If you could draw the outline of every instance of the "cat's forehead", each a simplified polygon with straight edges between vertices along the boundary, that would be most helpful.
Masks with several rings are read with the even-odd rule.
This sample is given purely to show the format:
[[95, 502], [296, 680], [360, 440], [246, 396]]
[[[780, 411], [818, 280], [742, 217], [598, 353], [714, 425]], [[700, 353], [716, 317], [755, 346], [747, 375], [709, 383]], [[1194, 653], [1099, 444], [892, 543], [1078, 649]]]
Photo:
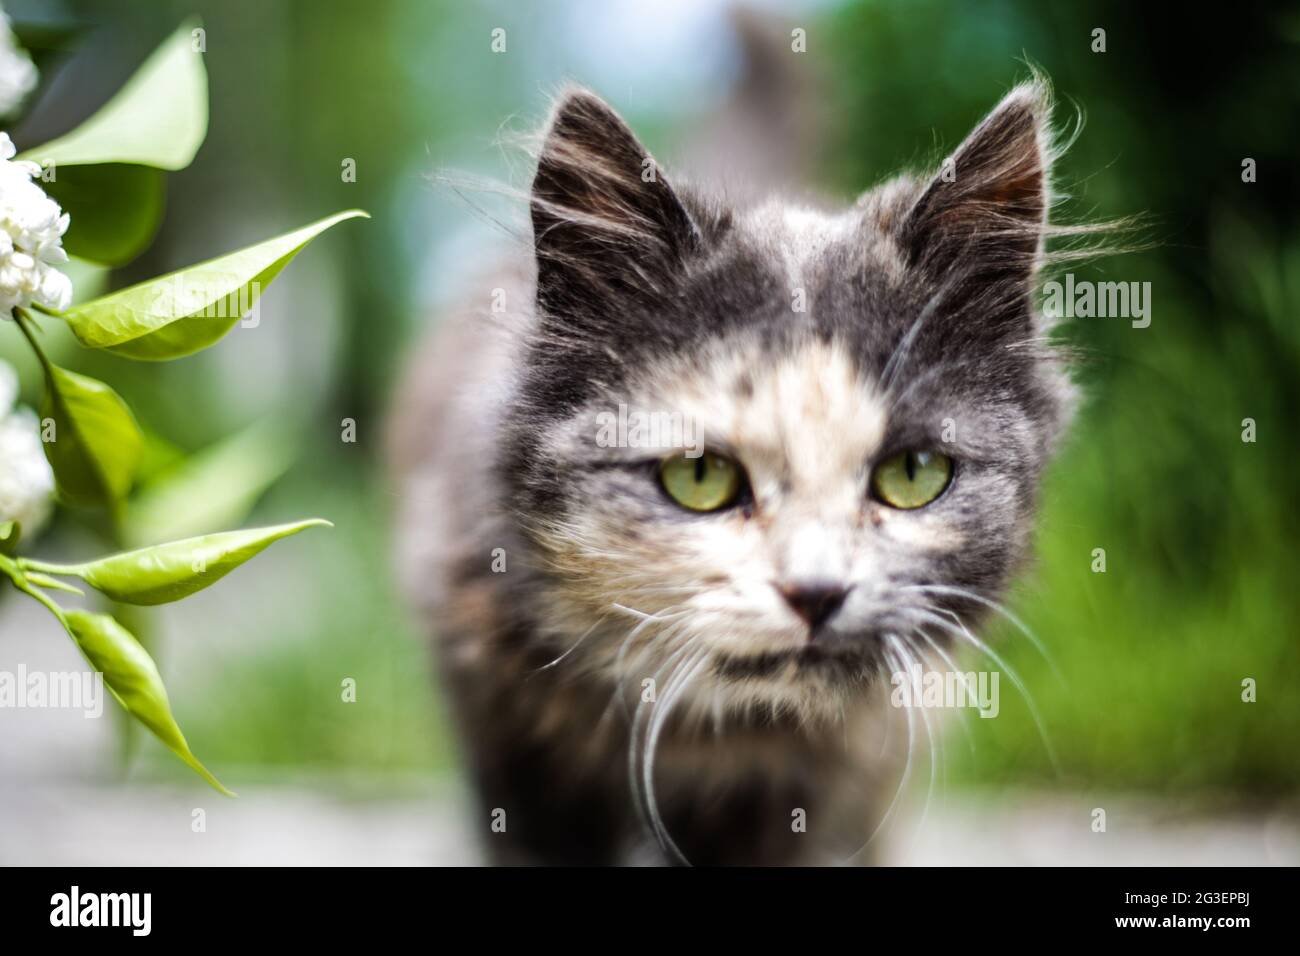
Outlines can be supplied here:
[[803, 484], [817, 481], [817, 475], [854, 473], [880, 448], [887, 430], [887, 403], [881, 390], [842, 346], [810, 337], [773, 351], [755, 337], [659, 364], [641, 379], [637, 390], [644, 407], [660, 407], [697, 424], [706, 446], [743, 455], [751, 467], [765, 463], [791, 480]]
[[763, 245], [792, 295], [824, 281], [828, 264], [842, 262], [846, 250], [855, 269], [871, 269], [891, 283], [902, 282], [906, 272], [904, 258], [881, 217], [897, 189], [881, 189], [869, 197], [870, 202], [845, 209], [829, 211], [775, 199], [752, 208], [739, 216], [738, 229], [752, 240]]
[[[824, 293], [829, 273], [849, 249], [860, 264], [864, 231], [863, 210], [824, 211], [775, 199], [747, 210], [735, 224], [749, 241], [762, 246], [764, 261], [784, 302], [773, 312], [764, 312], [754, 323], [724, 323], [730, 332], [721, 338], [698, 340], [688, 352], [654, 359], [634, 387], [646, 406], [663, 408], [697, 421], [707, 444], [744, 455], [751, 466], [764, 461], [792, 480], [857, 472], [880, 449], [888, 429], [888, 401], [875, 373], [863, 364], [854, 336], [826, 336], [842, 323], [824, 321], [821, 312], [836, 305]], [[885, 269], [903, 268], [896, 250], [887, 245], [878, 250]]]
[[771, 200], [742, 214], [737, 227], [768, 248], [771, 257], [792, 292], [804, 286], [810, 273], [833, 247], [852, 238], [859, 226], [859, 217], [850, 210], [833, 213]]

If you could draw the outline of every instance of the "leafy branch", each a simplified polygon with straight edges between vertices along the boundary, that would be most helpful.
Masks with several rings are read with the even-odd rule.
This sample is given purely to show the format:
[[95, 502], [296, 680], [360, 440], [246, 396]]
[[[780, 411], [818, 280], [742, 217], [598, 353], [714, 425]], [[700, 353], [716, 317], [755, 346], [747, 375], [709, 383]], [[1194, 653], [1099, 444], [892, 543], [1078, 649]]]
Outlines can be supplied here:
[[[65, 309], [52, 307], [49, 295], [32, 294], [9, 308], [15, 325], [40, 363], [45, 385], [41, 411], [43, 447], [62, 503], [107, 516], [113, 544], [144, 543], [173, 522], [165, 513], [176, 498], [165, 489], [131, 500], [147, 451], [147, 438], [125, 400], [106, 383], [54, 364], [40, 343], [41, 327], [30, 309], [67, 324], [81, 346], [138, 361], [169, 361], [213, 346], [254, 309], [263, 291], [314, 238], [342, 221], [368, 214], [350, 209], [265, 241]], [[51, 280], [50, 263], [64, 254], [113, 268], [131, 261], [149, 245], [161, 222], [164, 173], [188, 166], [206, 136], [208, 108], [200, 29], [192, 20], [176, 30], [103, 108], [67, 135], [21, 153], [12, 165], [25, 177], [0, 180], [0, 206], [6, 203], [5, 189], [22, 190], [25, 203], [54, 201], [60, 243], [45, 241], [36, 249], [15, 248], [35, 275]], [[215, 789], [233, 796], [193, 755], [175, 719], [157, 667], [145, 646], [114, 615], [62, 607], [48, 592], [84, 594], [68, 577], [88, 585], [119, 607], [150, 606], [180, 600], [212, 584], [277, 541], [329, 522], [317, 518], [271, 527], [202, 535], [129, 550], [78, 564], [56, 564], [18, 555], [21, 527], [0, 514], [0, 577], [53, 614], [126, 712], [142, 724]], [[226, 467], [235, 453], [260, 455], [268, 464], [248, 476], [249, 488], [225, 496], [232, 508], [246, 503], [284, 468], [283, 441], [262, 430], [251, 430], [182, 472], [177, 483], [211, 490], [213, 466]], [[55, 271], [49, 289], [66, 290], [67, 279]], [[144, 520], [131, 517], [138, 504]], [[45, 189], [33, 199], [31, 185]]]

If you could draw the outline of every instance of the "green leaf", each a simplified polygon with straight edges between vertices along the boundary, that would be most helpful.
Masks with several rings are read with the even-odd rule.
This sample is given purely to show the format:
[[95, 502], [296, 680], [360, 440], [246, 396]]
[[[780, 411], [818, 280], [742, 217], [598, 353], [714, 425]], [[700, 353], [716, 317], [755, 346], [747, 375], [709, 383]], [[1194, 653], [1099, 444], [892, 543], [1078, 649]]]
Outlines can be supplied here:
[[340, 221], [369, 215], [361, 210], [348, 210], [264, 242], [113, 293], [71, 309], [62, 315], [82, 344], [138, 360], [161, 361], [184, 356], [208, 347], [220, 339], [254, 307], [264, 290], [290, 261], [315, 237]]
[[57, 566], [20, 561], [20, 567], [78, 576], [112, 600], [128, 604], [149, 606], [179, 600], [211, 585], [276, 541], [312, 527], [333, 525], [321, 519], [310, 519], [290, 524], [213, 534], [126, 552], [77, 566]]
[[21, 527], [19, 522], [9, 520], [0, 523], [0, 555], [9, 555], [15, 553], [21, 534]]
[[39, 163], [54, 175], [40, 183], [72, 218], [62, 244], [69, 253], [106, 265], [119, 266], [131, 261], [150, 244], [161, 222], [164, 203], [163, 170], [179, 170], [189, 165], [206, 135], [208, 115], [207, 80], [202, 54], [193, 49], [191, 35], [198, 21], [186, 22], [162, 44], [109, 102], [77, 129], [45, 145], [24, 151], [18, 158]]
[[60, 580], [38, 572], [26, 571], [25, 575], [29, 583], [36, 586], [84, 596], [84, 592], [78, 588]]
[[44, 164], [54, 161], [60, 169], [65, 166], [108, 163], [135, 164], [176, 171], [189, 165], [206, 135], [208, 116], [207, 79], [202, 53], [193, 49], [192, 31], [199, 26], [195, 19], [183, 24], [157, 49], [108, 103], [76, 129], [50, 143], [25, 151], [19, 158]]
[[131, 502], [125, 524], [126, 543], [137, 547], [200, 534], [212, 528], [239, 525], [262, 493], [285, 473], [296, 455], [295, 442], [286, 429], [265, 419], [175, 464], [137, 491]]
[[55, 180], [41, 185], [73, 217], [62, 242], [68, 253], [98, 263], [111, 266], [125, 265], [147, 248], [161, 224], [165, 203], [164, 174], [156, 169], [140, 165], [104, 164], [59, 167]]
[[54, 440], [45, 442], [44, 449], [64, 498], [75, 504], [115, 509], [130, 490], [142, 453], [143, 437], [131, 411], [119, 395], [104, 382], [46, 363], [46, 390], [41, 415], [54, 421]]
[[192, 753], [172, 713], [166, 691], [154, 661], [136, 639], [111, 616], [74, 610], [64, 612], [64, 623], [92, 667], [104, 674], [104, 681], [118, 702], [215, 789], [227, 796], [236, 796], [218, 781]]

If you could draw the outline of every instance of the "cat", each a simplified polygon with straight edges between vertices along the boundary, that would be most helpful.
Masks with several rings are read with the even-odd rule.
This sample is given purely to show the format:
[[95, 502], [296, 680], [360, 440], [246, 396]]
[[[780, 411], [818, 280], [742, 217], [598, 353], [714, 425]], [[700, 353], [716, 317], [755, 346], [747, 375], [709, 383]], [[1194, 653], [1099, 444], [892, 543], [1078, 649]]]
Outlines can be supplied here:
[[[529, 199], [533, 254], [486, 278], [479, 303], [444, 321], [399, 390], [392, 443], [403, 583], [430, 628], [478, 804], [482, 838], [492, 861], [507, 863], [817, 864], [868, 860], [873, 837], [892, 811], [913, 721], [889, 705], [890, 677], [959, 646], [1026, 559], [1040, 477], [1072, 417], [1077, 391], [1032, 299], [1049, 235], [1076, 231], [1048, 224], [1054, 144], [1049, 86], [1038, 74], [1008, 93], [932, 176], [898, 175], [843, 209], [825, 210], [772, 197], [739, 205], [660, 167], [613, 108], [585, 88], [564, 90], [545, 125]], [[674, 428], [608, 430], [610, 421], [687, 423], [699, 429], [703, 448], [683, 449]], [[484, 316], [488, 290], [506, 306], [505, 315]]]

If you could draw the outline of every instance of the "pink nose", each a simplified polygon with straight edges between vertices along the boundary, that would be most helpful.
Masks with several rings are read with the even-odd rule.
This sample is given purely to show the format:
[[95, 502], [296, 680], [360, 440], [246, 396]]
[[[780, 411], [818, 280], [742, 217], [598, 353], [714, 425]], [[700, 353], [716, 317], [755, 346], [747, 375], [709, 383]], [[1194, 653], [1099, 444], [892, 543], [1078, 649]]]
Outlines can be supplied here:
[[824, 623], [837, 612], [844, 602], [849, 590], [833, 582], [819, 581], [809, 581], [785, 586], [778, 585], [777, 588], [791, 608], [809, 624], [810, 629], [814, 632]]

